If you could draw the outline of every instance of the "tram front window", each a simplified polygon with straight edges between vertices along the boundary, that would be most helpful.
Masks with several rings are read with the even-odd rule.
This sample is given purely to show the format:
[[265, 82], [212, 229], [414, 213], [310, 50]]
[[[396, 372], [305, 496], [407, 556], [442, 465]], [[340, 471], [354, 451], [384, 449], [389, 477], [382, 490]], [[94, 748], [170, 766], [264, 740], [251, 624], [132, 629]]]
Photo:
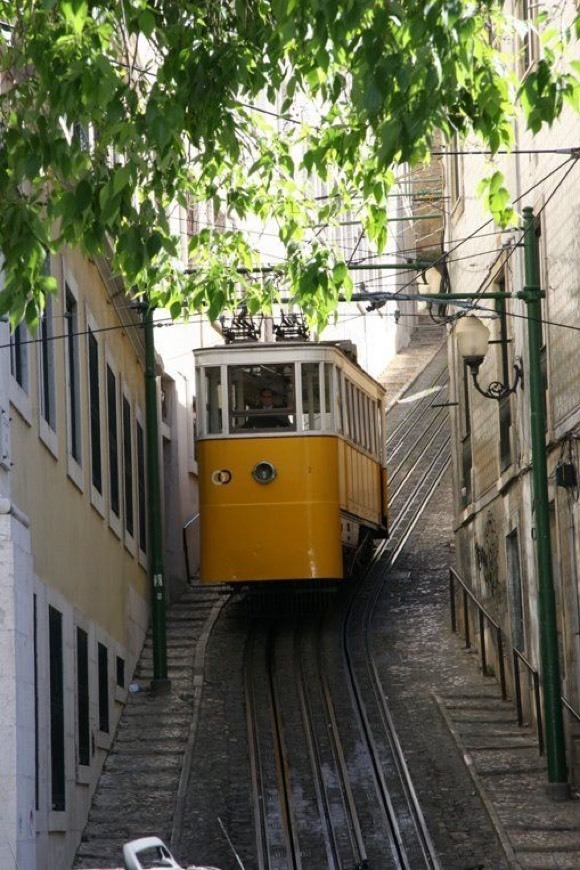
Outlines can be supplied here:
[[294, 365], [267, 365], [229, 366], [228, 373], [230, 420], [230, 432], [245, 431], [256, 429], [268, 430], [295, 429], [294, 374]]

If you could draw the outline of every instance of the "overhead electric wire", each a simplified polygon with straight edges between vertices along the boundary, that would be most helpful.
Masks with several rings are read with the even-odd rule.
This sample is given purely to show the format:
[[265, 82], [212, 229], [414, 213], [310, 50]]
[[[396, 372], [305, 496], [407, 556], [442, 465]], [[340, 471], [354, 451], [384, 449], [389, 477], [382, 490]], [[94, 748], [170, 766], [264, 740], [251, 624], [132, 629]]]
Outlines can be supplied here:
[[[534, 217], [535, 219], [539, 218], [564, 182], [567, 179], [577, 162], [576, 158], [572, 158], [569, 169], [559, 181], [553, 190], [548, 196]], [[494, 281], [488, 274], [475, 292], [475, 296], [484, 291]], [[522, 238], [525, 238], [526, 233], [535, 231], [535, 220], [524, 230], [517, 230], [522, 233]], [[515, 244], [506, 254], [506, 261], [510, 259], [516, 249]], [[494, 268], [492, 264], [490, 271]], [[521, 245], [521, 238], [519, 242]]]
[[[477, 236], [479, 232], [493, 222], [494, 218], [490, 218], [452, 248], [450, 252], [443, 252], [441, 256], [434, 260], [431, 265], [435, 267], [445, 262], [448, 256], [458, 250], [461, 246]], [[544, 183], [557, 172], [570, 163], [575, 164], [577, 157], [570, 157], [533, 184], [525, 191], [513, 200], [514, 204], [518, 202], [539, 186]], [[415, 283], [415, 279], [408, 282], [403, 289], [411, 286]]]

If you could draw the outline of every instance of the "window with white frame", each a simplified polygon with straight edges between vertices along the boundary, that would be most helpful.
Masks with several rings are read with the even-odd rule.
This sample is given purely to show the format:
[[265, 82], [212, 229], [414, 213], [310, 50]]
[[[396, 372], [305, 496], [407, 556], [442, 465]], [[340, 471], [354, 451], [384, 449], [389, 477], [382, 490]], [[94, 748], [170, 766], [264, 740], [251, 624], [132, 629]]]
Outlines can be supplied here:
[[540, 57], [540, 40], [538, 30], [538, 15], [539, 3], [535, 0], [518, 0], [516, 7], [516, 16], [523, 25], [521, 34], [519, 37], [519, 69], [520, 75], [524, 76], [538, 61]]
[[449, 200], [449, 208], [451, 213], [455, 212], [459, 208], [463, 198], [463, 160], [458, 135], [454, 134], [449, 144], [447, 166], [447, 184]]
[[87, 631], [77, 626], [76, 631], [76, 646], [77, 666], [76, 670], [77, 720], [77, 761], [79, 765], [86, 766], [90, 765], [91, 757], [90, 701], [89, 686], [89, 644]]
[[29, 363], [28, 344], [29, 336], [25, 325], [21, 323], [15, 329], [10, 338], [10, 353], [11, 375], [19, 386], [25, 393], [29, 394]]
[[132, 538], [134, 537], [134, 495], [133, 490], [134, 472], [132, 426], [132, 415], [130, 402], [126, 395], [122, 396], [122, 430], [123, 452], [124, 511], [125, 523], [125, 529], [128, 535]]
[[146, 472], [145, 439], [143, 427], [140, 420], [136, 420], [137, 473], [138, 495], [138, 539], [140, 551], [145, 554], [147, 550], [147, 513], [146, 490]]
[[102, 494], [102, 476], [100, 398], [100, 386], [99, 343], [93, 328], [89, 326], [87, 333], [88, 361], [89, 391], [90, 438], [91, 474], [91, 483], [98, 494]]
[[108, 734], [110, 726], [109, 707], [109, 656], [107, 646], [98, 641], [97, 646], [97, 665], [98, 687], [98, 726], [100, 731]]
[[49, 295], [46, 299], [40, 322], [39, 361], [40, 383], [40, 412], [42, 418], [52, 431], [56, 431], [56, 381], [55, 362], [54, 323], [53, 310], [54, 306], [53, 297]]
[[62, 612], [49, 605], [49, 640], [50, 708], [50, 753], [51, 809], [55, 811], [64, 811], [66, 804], [65, 744], [65, 708], [63, 626]]
[[120, 482], [119, 459], [118, 414], [117, 408], [118, 400], [118, 378], [110, 363], [106, 364], [106, 391], [107, 413], [109, 481], [109, 505], [112, 512], [118, 519], [120, 515]]
[[79, 466], [81, 463], [81, 415], [80, 382], [79, 316], [78, 304], [77, 299], [69, 283], [65, 281], [65, 321], [66, 341], [67, 415], [68, 437], [68, 449], [70, 455]]

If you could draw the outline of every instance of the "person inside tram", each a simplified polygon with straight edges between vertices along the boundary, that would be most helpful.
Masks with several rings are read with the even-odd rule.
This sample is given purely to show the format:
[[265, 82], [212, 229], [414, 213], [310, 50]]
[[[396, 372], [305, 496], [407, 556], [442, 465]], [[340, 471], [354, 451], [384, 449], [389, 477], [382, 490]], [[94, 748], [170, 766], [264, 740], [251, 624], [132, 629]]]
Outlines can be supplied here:
[[[249, 417], [243, 428], [287, 428], [291, 425], [287, 414], [280, 414], [276, 413], [277, 409], [274, 404], [274, 398], [272, 390], [267, 387], [263, 387], [260, 391], [259, 395], [260, 405]], [[271, 411], [271, 413], [264, 413], [267, 411]]]

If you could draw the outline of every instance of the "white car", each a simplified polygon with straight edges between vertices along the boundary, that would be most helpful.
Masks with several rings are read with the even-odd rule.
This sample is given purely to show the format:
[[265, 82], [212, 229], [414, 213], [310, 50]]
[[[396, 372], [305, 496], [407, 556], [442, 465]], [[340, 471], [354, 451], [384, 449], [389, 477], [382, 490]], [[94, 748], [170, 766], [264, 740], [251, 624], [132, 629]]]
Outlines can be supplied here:
[[[123, 860], [125, 870], [163, 870], [167, 868], [175, 870], [183, 870], [182, 866], [176, 862], [171, 853], [160, 838], [154, 836], [150, 836], [131, 841], [123, 846]], [[189, 865], [187, 870], [219, 870], [219, 868], [206, 866]]]

